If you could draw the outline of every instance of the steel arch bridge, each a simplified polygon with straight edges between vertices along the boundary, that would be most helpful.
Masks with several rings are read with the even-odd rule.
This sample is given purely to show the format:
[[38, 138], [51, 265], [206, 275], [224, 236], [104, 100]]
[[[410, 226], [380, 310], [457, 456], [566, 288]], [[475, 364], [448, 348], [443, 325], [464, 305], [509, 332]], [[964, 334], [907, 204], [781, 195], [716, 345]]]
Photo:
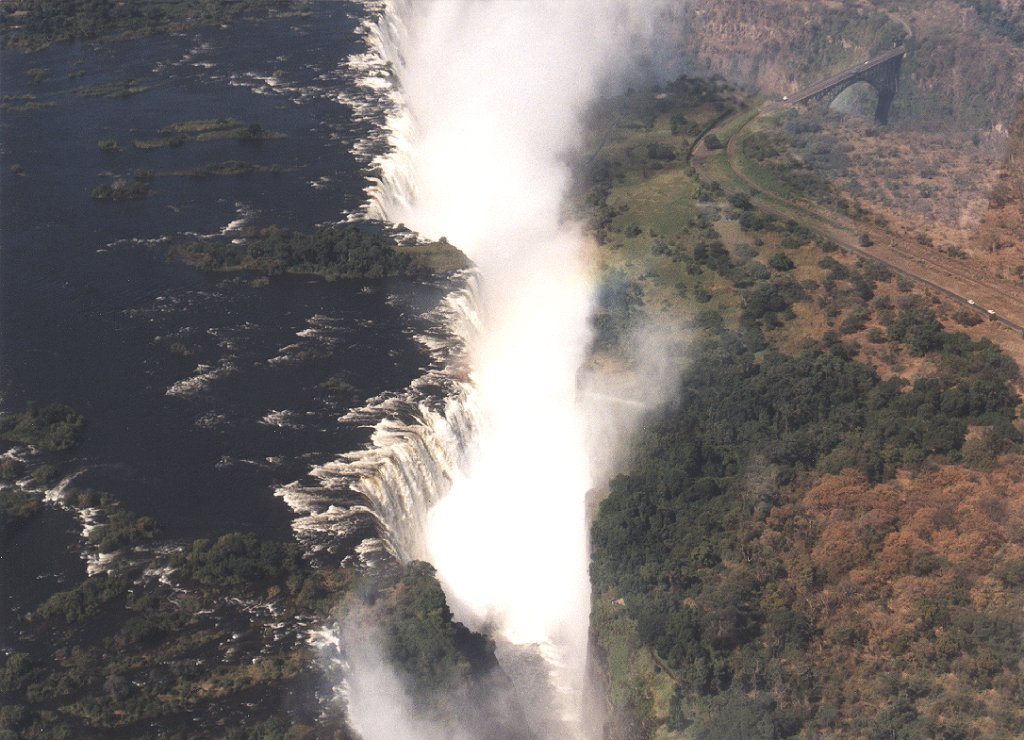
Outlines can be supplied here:
[[854, 84], [864, 82], [872, 86], [879, 95], [874, 118], [880, 123], [887, 124], [891, 106], [897, 92], [902, 62], [907, 52], [906, 46], [899, 45], [892, 49], [802, 90], [787, 99], [788, 104], [792, 105], [811, 102], [824, 102], [829, 105], [844, 90]]

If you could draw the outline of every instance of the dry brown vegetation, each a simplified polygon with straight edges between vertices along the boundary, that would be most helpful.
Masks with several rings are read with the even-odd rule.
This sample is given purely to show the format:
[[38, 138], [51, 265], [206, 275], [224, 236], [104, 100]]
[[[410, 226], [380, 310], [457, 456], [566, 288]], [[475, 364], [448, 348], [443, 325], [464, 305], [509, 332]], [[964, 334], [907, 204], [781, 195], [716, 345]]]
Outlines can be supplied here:
[[720, 76], [767, 93], [781, 95], [869, 57], [874, 52], [889, 48], [892, 40], [901, 38], [904, 33], [900, 25], [883, 14], [863, 9], [856, 3], [837, 0], [725, 0], [718, 3], [691, 3], [685, 33], [680, 40], [684, 57], [688, 61], [691, 73]]
[[[594, 530], [594, 628], [609, 674], [609, 691], [620, 736], [696, 737], [865, 736], [1005, 737], [1024, 727], [1019, 634], [1024, 625], [1024, 460], [1020, 452], [1021, 411], [1010, 403], [998, 423], [968, 421], [947, 453], [930, 443], [882, 452], [882, 467], [864, 466], [872, 429], [906, 440], [916, 425], [926, 435], [950, 421], [948, 414], [897, 410], [928, 388], [965, 388], [992, 370], [1020, 391], [1016, 372], [995, 347], [946, 332], [996, 340], [1024, 368], [1024, 342], [981, 314], [845, 252], [801, 226], [757, 211], [744, 186], [710, 158], [699, 166], [723, 187], [699, 186], [684, 161], [653, 161], [660, 144], [681, 151], [690, 141], [671, 125], [677, 96], [700, 92], [692, 87], [669, 89], [652, 117], [604, 131], [591, 201], [609, 291], [598, 334], [614, 347], [616, 317], [688, 315], [706, 337], [680, 390], [685, 399], [641, 442], [631, 470], [613, 485]], [[999, 210], [991, 207], [990, 191], [1020, 170], [1016, 135], [973, 141], [934, 129], [875, 131], [874, 123], [830, 116], [829, 143], [807, 142], [847, 157], [841, 171], [821, 166], [810, 174], [830, 190], [824, 203], [847, 199], [847, 213], [865, 224], [932, 236], [932, 249], [949, 249], [957, 232], [979, 239], [994, 211], [1020, 207], [1018, 189]], [[750, 438], [748, 412], [769, 426], [805, 392], [831, 398], [809, 357], [847, 369], [852, 358], [884, 383], [909, 383], [862, 419], [840, 412], [806, 437], [786, 425]], [[776, 363], [792, 362], [792, 372], [772, 376], [777, 396], [762, 410], [756, 377], [776, 372]], [[1018, 255], [1019, 244], [991, 251], [981, 248], [975, 269], [997, 269], [984, 260]], [[831, 453], [806, 451], [834, 432], [845, 440]], [[753, 13], [752, 5], [735, 1], [706, 10], [727, 19], [726, 4]], [[677, 193], [674, 223], [657, 207]], [[729, 393], [751, 362], [750, 387]], [[924, 182], [935, 188], [928, 198], [905, 194]], [[956, 193], [957, 180], [972, 182], [970, 201]], [[988, 371], [955, 347], [987, 358]], [[634, 110], [650, 103], [640, 94], [628, 104]], [[872, 160], [873, 147], [886, 148], [881, 162]], [[787, 455], [805, 456], [790, 470]]]
[[832, 189], [858, 199], [876, 223], [883, 223], [895, 236], [912, 241], [934, 255], [962, 260], [964, 268], [1024, 287], [1024, 205], [1019, 151], [1024, 144], [1024, 128], [1018, 125], [1008, 132], [992, 133], [983, 140], [959, 134], [886, 129], [864, 118], [808, 112], [786, 123], [792, 156], [830, 184]]
[[918, 241], [923, 248], [964, 261], [971, 269], [1024, 287], [1024, 154], [1024, 108], [1020, 105], [1024, 86], [1024, 13], [1016, 0], [900, 0], [884, 5], [873, 2], [792, 3], [781, 0], [728, 0], [692, 10], [688, 35], [680, 42], [693, 72], [717, 74], [776, 98], [861, 60], [912, 30], [890, 127], [879, 127], [870, 120], [874, 97], [865, 84], [844, 94], [847, 99], [859, 91], [867, 118], [845, 115], [824, 116], [820, 107], [800, 114], [818, 120], [819, 131], [801, 135], [796, 156], [840, 192], [861, 202], [875, 218], [889, 225], [895, 233]]
[[[807, 618], [816, 631], [802, 656], [789, 658], [781, 681], [807, 681], [807, 672], [821, 688], [820, 703], [835, 708], [834, 728], [856, 729], [865, 719], [909, 703], [924, 723], [976, 737], [1005, 737], [1024, 726], [1021, 698], [1024, 686], [1014, 651], [1000, 651], [1000, 644], [1015, 642], [1024, 622], [1024, 457], [1013, 456], [990, 462], [992, 469], [986, 472], [950, 466], [872, 486], [861, 476], [849, 474], [825, 477], [805, 492], [794, 491], [786, 502], [774, 508], [755, 536], [760, 555], [754, 559], [753, 568], [766, 567], [775, 558], [788, 577], [778, 583], [778, 598]], [[971, 449], [984, 455], [983, 439]]]
[[[1005, 131], [1011, 123], [1024, 83], [1024, 53], [1010, 31], [1024, 29], [1018, 4], [993, 0], [897, 0], [884, 4], [870, 0], [725, 0], [710, 4], [691, 4], [679, 44], [690, 74], [715, 75], [777, 98], [862, 61], [902, 40], [910, 43], [911, 53], [905, 61], [899, 95], [895, 101], [894, 121], [897, 126], [936, 130]], [[985, 12], [984, 5], [1006, 6], [1007, 22]]]

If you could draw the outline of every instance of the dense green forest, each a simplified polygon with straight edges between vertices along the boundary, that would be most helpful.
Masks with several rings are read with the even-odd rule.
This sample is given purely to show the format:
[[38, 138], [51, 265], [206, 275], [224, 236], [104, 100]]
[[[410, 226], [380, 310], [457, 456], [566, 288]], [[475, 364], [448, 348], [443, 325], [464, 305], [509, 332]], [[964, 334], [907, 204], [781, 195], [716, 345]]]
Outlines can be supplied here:
[[444, 593], [436, 579], [433, 567], [424, 562], [413, 562], [403, 569], [380, 612], [380, 624], [385, 652], [395, 667], [409, 678], [414, 688], [414, 696], [425, 702], [436, 693], [450, 691], [495, 667], [494, 644], [487, 638], [472, 632], [460, 623], [454, 621]]
[[410, 246], [398, 245], [394, 239], [383, 232], [363, 224], [343, 224], [318, 228], [312, 234], [274, 227], [246, 231], [241, 240], [212, 239], [187, 242], [176, 246], [170, 251], [173, 256], [204, 270], [255, 270], [272, 275], [285, 273], [314, 274], [330, 278], [375, 278], [401, 276], [421, 276], [434, 272], [445, 272], [466, 267], [469, 263], [456, 249], [443, 240], [439, 243]]
[[325, 680], [305, 639], [292, 628], [277, 633], [283, 626], [314, 614], [324, 618], [351, 581], [343, 571], [314, 571], [293, 544], [259, 539], [248, 533], [231, 533], [213, 540], [197, 540], [176, 553], [144, 546], [155, 528], [151, 520], [134, 518], [107, 495], [69, 490], [64, 502], [74, 510], [86, 506], [100, 510], [104, 522], [89, 537], [88, 546], [116, 557], [105, 570], [49, 597], [21, 619], [22, 651], [5, 654], [0, 661], [0, 737], [64, 738], [150, 735], [152, 726], [178, 727], [183, 713], [212, 725], [250, 702], [244, 716], [235, 717], [224, 737], [312, 737], [314, 724], [328, 737], [349, 737], [339, 712], [325, 718], [315, 698], [318, 685]]
[[[70, 490], [64, 498], [68, 506], [100, 509], [106, 522], [89, 544], [119, 557], [108, 570], [52, 595], [24, 618], [24, 628], [38, 649], [6, 655], [0, 660], [0, 737], [72, 738], [117, 733], [145, 737], [152, 722], [173, 726], [182, 712], [209, 720], [258, 696], [261, 704], [236, 721], [225, 737], [349, 738], [339, 706], [324, 716], [315, 696], [329, 680], [301, 631], [290, 628], [272, 638], [273, 632], [297, 620], [336, 619], [360, 627], [362, 638], [378, 643], [411, 694], [418, 714], [451, 727], [489, 727], [496, 738], [525, 738], [522, 709], [514, 704], [508, 679], [498, 670], [492, 641], [454, 621], [432, 567], [425, 563], [394, 564], [360, 577], [348, 568], [312, 568], [295, 544], [264, 540], [244, 531], [198, 540], [171, 553], [137, 548], [155, 527], [151, 521], [132, 517], [107, 495]], [[131, 532], [147, 531], [145, 538], [123, 536], [127, 525]]]
[[[843, 343], [815, 346], [794, 357], [761, 348], [758, 338], [727, 332], [702, 342], [680, 389], [679, 401], [644, 432], [628, 474], [615, 478], [593, 530], [595, 592], [619, 597], [642, 645], [662, 662], [675, 680], [674, 726], [678, 731], [693, 725], [697, 737], [771, 737], [792, 735], [802, 729], [828, 733], [845, 727], [857, 734], [940, 734], [957, 729], [961, 717], [921, 718], [914, 704], [935, 698], [947, 665], [937, 656], [924, 666], [905, 655], [893, 663], [915, 673], [920, 692], [902, 711], [857, 719], [840, 695], [829, 698], [839, 706], [819, 701], [828, 684], [840, 679], [829, 665], [816, 665], [810, 645], [816, 641], [855, 650], [868, 634], [831, 635], [827, 619], [815, 614], [805, 593], [788, 587], [785, 579], [806, 579], [811, 595], [835, 586], [847, 569], [831, 573], [812, 563], [807, 573], [788, 572], [787, 550], [807, 544], [779, 514], [803, 484], [821, 474], [858, 474], [868, 485], [894, 478], [900, 466], [964, 461], [985, 465], [980, 453], [998, 454], [1021, 441], [1011, 422], [1018, 399], [1005, 383], [1012, 367], [987, 342], [975, 343], [960, 335], [940, 333], [944, 348], [966, 372], [909, 384], [898, 379], [882, 381], [870, 367], [853, 359]], [[920, 630], [942, 628], [965, 659], [998, 655], [998, 666], [977, 681], [977, 690], [997, 690], [1008, 707], [1024, 684], [992, 684], [997, 675], [1024, 657], [1024, 649], [1007, 637], [1024, 627], [1024, 618], [1010, 614], [986, 614], [962, 604], [920, 625]], [[949, 571], [969, 589], [970, 578], [931, 547], [915, 553], [904, 566], [909, 576]], [[841, 546], [877, 555], [900, 526], [889, 518]], [[967, 451], [965, 441], [970, 427], [985, 427], [985, 450]], [[781, 524], [786, 533], [777, 550], [767, 547], [765, 532]], [[649, 710], [642, 695], [629, 697], [640, 723]], [[736, 732], [724, 734], [723, 718], [735, 712]], [[1020, 718], [1011, 711], [1001, 726], [1009, 732]], [[876, 685], [880, 702], [890, 698]]]
[[[1021, 372], [1012, 358], [980, 332], [999, 337], [979, 313], [950, 303], [872, 261], [857, 259], [802, 225], [765, 214], [719, 170], [723, 185], [698, 181], [685, 162], [654, 161], [664, 145], [688, 146], [695, 133], [673, 122], [680, 114], [700, 124], [701, 108], [720, 94], [711, 84], [684, 86], [682, 82], [605, 104], [595, 123], [599, 152], [590, 159], [585, 207], [601, 247], [603, 282], [595, 318], [596, 350], [610, 358], [621, 357], [633, 327], [687, 317], [695, 333], [673, 402], [647, 422], [621, 475], [611, 481], [592, 528], [593, 635], [608, 682], [612, 737], [762, 738], [848, 735], [858, 737], [1007, 737], [1023, 727], [1020, 632], [1024, 627], [1024, 550], [1018, 538], [1024, 524], [1024, 452], [1019, 415]], [[776, 179], [796, 192], [829, 187], [808, 164], [778, 156], [791, 144], [781, 135], [747, 138], [745, 156], [772, 165]], [[825, 190], [818, 195], [852, 218], [865, 218], [856, 199]], [[822, 158], [844, 156], [839, 147], [818, 152]], [[789, 136], [802, 135], [794, 119]], [[717, 117], [705, 107], [704, 122]]]

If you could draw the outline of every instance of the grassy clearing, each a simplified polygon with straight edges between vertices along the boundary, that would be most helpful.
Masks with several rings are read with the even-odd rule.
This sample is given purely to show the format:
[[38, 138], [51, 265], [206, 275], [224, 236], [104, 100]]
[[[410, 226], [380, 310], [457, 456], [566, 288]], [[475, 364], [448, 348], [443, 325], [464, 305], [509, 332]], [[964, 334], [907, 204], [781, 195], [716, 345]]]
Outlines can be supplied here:
[[732, 149], [732, 155], [740, 168], [758, 187], [778, 193], [786, 197], [800, 197], [802, 193], [777, 175], [777, 170], [763, 165], [764, 160], [760, 160], [755, 156], [751, 156], [751, 149], [758, 150], [758, 144], [766, 135], [766, 127], [759, 121], [754, 121], [740, 132]]
[[652, 229], [661, 234], [677, 233], [683, 230], [696, 214], [695, 196], [697, 185], [684, 169], [676, 167], [668, 170], [663, 170], [646, 179], [639, 178], [618, 188], [611, 202], [614, 207], [629, 206], [629, 215], [621, 220], [634, 224], [644, 224], [648, 230]]
[[595, 235], [600, 245], [599, 266], [605, 276], [622, 276], [641, 292], [645, 310], [677, 316], [690, 310], [679, 302], [681, 297], [695, 291], [725, 311], [730, 311], [732, 301], [700, 271], [695, 271], [685, 260], [687, 248], [701, 228], [707, 225], [708, 204], [699, 202], [701, 186], [687, 160], [689, 150], [703, 131], [730, 110], [735, 101], [725, 88], [712, 83], [683, 79], [660, 90], [632, 94], [616, 100], [605, 101], [594, 111], [592, 153], [585, 166], [594, 187], [582, 196], [581, 207], [595, 214]]

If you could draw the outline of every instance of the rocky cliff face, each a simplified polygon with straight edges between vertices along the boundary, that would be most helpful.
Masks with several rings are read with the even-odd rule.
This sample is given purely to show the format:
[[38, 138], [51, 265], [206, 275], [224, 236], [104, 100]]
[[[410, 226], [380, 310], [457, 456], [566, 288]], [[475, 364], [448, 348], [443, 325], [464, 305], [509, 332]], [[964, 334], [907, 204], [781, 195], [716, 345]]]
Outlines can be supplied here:
[[975, 11], [985, 24], [995, 32], [1018, 42], [1024, 41], [1024, 3], [1019, 0], [957, 0], [960, 4]]
[[693, 74], [718, 75], [771, 96], [783, 96], [905, 40], [912, 52], [905, 61], [900, 91], [894, 106], [893, 121], [896, 126], [932, 130], [947, 128], [1004, 134], [1009, 129], [1024, 87], [1024, 51], [1014, 37], [1018, 31], [1024, 37], [1024, 0], [903, 0], [883, 7], [878, 1], [722, 0], [713, 4], [694, 4], [688, 11], [688, 32], [682, 42], [682, 54]]
[[704, 74], [715, 74], [771, 94], [787, 94], [827, 70], [842, 68], [870, 55], [875, 50], [891, 46], [891, 42], [901, 36], [901, 29], [883, 15], [868, 13], [848, 3], [832, 1], [818, 2], [803, 0], [727, 0], [711, 4], [695, 4], [689, 9], [688, 28], [683, 54], [694, 70]]
[[1024, 105], [1021, 105], [1008, 133], [1005, 158], [995, 177], [995, 183], [988, 193], [988, 208], [978, 231], [976, 243], [999, 259], [999, 266], [1011, 280], [1016, 280], [1024, 290], [1024, 246], [1022, 238], [1024, 231]]
[[984, 21], [976, 9], [943, 0], [925, 1], [907, 2], [907, 18], [915, 29], [914, 52], [907, 61], [896, 113], [906, 126], [934, 129], [954, 125], [962, 131], [969, 128], [985, 133], [1005, 134], [1014, 118], [1024, 87], [1024, 52], [1019, 45]]
[[842, 145], [850, 165], [839, 173], [826, 168], [818, 173], [884, 214], [885, 218], [928, 237], [941, 252], [953, 245], [974, 267], [1024, 286], [1024, 44], [1024, 0], [897, 0], [884, 5], [878, 0], [722, 0], [711, 4], [694, 4], [689, 10], [687, 33], [681, 39], [682, 53], [693, 74], [716, 74], [777, 99], [863, 60], [901, 41], [908, 47], [889, 126], [878, 128], [866, 139], [863, 124], [831, 122], [815, 146], [829, 148]]

